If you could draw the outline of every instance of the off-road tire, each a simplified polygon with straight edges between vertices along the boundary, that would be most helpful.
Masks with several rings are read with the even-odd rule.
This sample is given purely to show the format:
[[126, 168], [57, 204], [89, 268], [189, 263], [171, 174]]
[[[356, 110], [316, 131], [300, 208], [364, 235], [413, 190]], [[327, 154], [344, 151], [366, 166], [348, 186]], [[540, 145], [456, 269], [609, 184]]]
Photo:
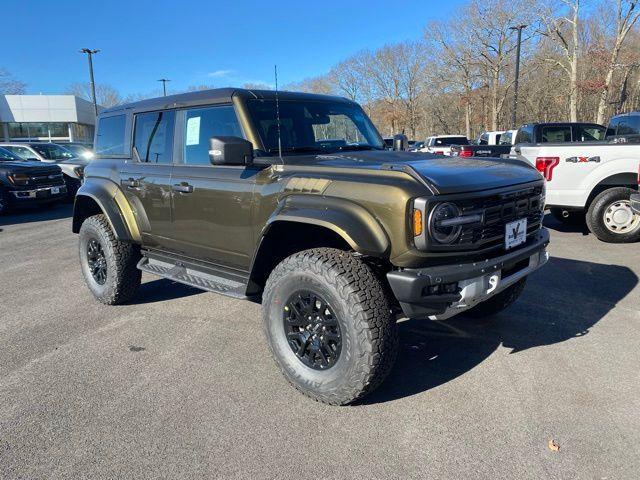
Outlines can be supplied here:
[[550, 211], [551, 215], [558, 221], [566, 225], [577, 226], [584, 225], [586, 221], [585, 212], [581, 211], [568, 211], [568, 216], [566, 217], [562, 215], [563, 209], [557, 208], [551, 208]]
[[597, 195], [591, 203], [588, 210], [586, 218], [588, 229], [600, 240], [609, 243], [630, 243], [640, 240], [640, 221], [635, 228], [624, 233], [614, 233], [606, 226], [604, 217], [606, 212], [609, 207], [618, 201], [624, 200], [629, 201], [631, 193], [638, 193], [633, 189], [625, 187], [614, 187], [606, 190]]
[[[134, 297], [141, 282], [141, 271], [135, 267], [140, 258], [139, 246], [117, 240], [106, 218], [103, 214], [88, 217], [82, 224], [79, 234], [79, 253], [81, 268], [86, 284], [99, 302], [109, 305], [123, 304]], [[90, 271], [87, 256], [88, 243], [93, 239], [97, 240], [102, 248], [106, 262], [107, 275], [105, 283], [101, 286], [95, 279]]]
[[487, 300], [466, 311], [465, 314], [473, 318], [483, 318], [495, 315], [506, 309], [516, 301], [524, 290], [526, 283], [526, 277], [525, 277]]
[[[287, 380], [302, 393], [317, 401], [333, 405], [344, 405], [354, 402], [376, 389], [391, 370], [397, 356], [398, 340], [398, 331], [390, 300], [390, 292], [383, 282], [366, 263], [352, 253], [330, 248], [319, 248], [300, 252], [288, 257], [275, 267], [267, 280], [263, 296], [263, 327], [274, 359]], [[342, 350], [336, 363], [326, 370], [315, 370], [304, 364], [296, 355], [287, 342], [283, 321], [285, 301], [301, 288], [323, 296], [335, 311], [342, 334]]]

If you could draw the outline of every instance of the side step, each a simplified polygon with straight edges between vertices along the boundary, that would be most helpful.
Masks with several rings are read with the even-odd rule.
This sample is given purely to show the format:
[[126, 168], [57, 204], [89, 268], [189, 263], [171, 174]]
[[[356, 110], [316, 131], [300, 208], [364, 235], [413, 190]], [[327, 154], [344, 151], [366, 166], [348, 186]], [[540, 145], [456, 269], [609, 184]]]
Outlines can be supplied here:
[[247, 282], [241, 276], [222, 271], [216, 271], [212, 268], [208, 268], [185, 261], [176, 259], [153, 252], [143, 251], [143, 257], [137, 264], [137, 269], [197, 288], [241, 299], [247, 298], [245, 294]]

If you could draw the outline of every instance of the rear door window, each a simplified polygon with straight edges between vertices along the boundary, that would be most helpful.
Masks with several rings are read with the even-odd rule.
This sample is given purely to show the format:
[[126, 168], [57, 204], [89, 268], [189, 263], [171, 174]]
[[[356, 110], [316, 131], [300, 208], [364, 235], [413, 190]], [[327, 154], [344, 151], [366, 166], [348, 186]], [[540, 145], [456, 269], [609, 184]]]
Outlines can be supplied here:
[[173, 143], [174, 121], [175, 114], [174, 111], [162, 111], [160, 112], [139, 114], [135, 116], [134, 148], [141, 163], [166, 164], [172, 163], [172, 153]]
[[572, 141], [571, 132], [571, 126], [542, 126], [542, 143], [553, 143], [570, 142]]
[[593, 126], [577, 126], [577, 133], [578, 141], [584, 142], [593, 141], [597, 141], [604, 140], [606, 135], [606, 129], [601, 127]]
[[96, 138], [96, 143], [95, 147], [96, 155], [106, 156], [113, 155], [125, 155], [125, 139], [126, 115], [116, 115], [109, 117], [103, 117], [99, 119]]
[[468, 139], [465, 137], [437, 137], [433, 145], [438, 146], [462, 145], [468, 145]]

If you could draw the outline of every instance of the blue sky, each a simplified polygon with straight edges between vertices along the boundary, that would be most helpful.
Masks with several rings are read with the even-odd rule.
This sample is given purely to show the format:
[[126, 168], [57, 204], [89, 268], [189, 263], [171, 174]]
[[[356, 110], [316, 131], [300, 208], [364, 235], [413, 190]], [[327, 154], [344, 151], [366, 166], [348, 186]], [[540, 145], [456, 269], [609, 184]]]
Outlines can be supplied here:
[[124, 94], [145, 93], [160, 89], [157, 78], [171, 78], [168, 89], [184, 89], [191, 85], [208, 84], [216, 86], [238, 85], [248, 82], [273, 83], [273, 65], [278, 64], [279, 81], [282, 85], [326, 72], [332, 65], [358, 51], [408, 39], [419, 38], [428, 20], [445, 18], [464, 0], [400, 0], [390, 1], [368, 0], [277, 1], [155, 0], [106, 0], [94, 2], [90, 0], [2, 0], [3, 20], [2, 36], [5, 40], [0, 65], [27, 84], [28, 93], [61, 93], [68, 84], [88, 80], [86, 58], [77, 51], [84, 47], [101, 49], [94, 62], [96, 82], [110, 84]]

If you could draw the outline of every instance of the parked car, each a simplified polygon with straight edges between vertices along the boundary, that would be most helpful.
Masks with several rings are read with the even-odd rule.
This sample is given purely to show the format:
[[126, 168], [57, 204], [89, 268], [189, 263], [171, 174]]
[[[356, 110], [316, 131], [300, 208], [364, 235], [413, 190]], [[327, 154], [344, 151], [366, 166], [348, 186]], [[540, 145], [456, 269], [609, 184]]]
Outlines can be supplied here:
[[480, 134], [475, 142], [475, 145], [484, 146], [491, 146], [498, 145], [501, 137], [505, 132], [503, 131], [488, 131]]
[[542, 226], [544, 180], [534, 168], [522, 162], [459, 159], [454, 170], [449, 159], [385, 149], [385, 143], [359, 104], [343, 98], [312, 94], [234, 89], [196, 91], [102, 110], [97, 123], [96, 159], [88, 165], [74, 207], [72, 230], [79, 235], [80, 266], [88, 288], [101, 303], [118, 304], [133, 298], [140, 283], [140, 270], [225, 295], [262, 302], [264, 331], [276, 362], [289, 381], [304, 394], [327, 404], [347, 404], [374, 390], [392, 368], [397, 349], [396, 313], [413, 318], [445, 319], [464, 311], [477, 318], [498, 313], [518, 298], [528, 275], [547, 261], [548, 232]]
[[419, 149], [420, 152], [424, 152], [448, 156], [451, 154], [451, 145], [469, 145], [469, 141], [467, 137], [462, 135], [441, 135], [439, 136], [431, 136], [427, 138], [423, 147]]
[[61, 169], [56, 165], [46, 164], [24, 160], [0, 146], [0, 214], [6, 213], [15, 207], [32, 205], [53, 202], [66, 196], [66, 188]]
[[498, 158], [504, 155], [509, 155], [512, 143], [511, 142], [515, 135], [516, 130], [510, 130], [508, 131], [486, 132], [480, 135], [476, 144], [464, 145], [455, 145], [451, 147], [451, 156], [472, 157], [493, 157]]
[[44, 142], [34, 142], [24, 143], [16, 142], [12, 143], [4, 142], [0, 146], [27, 160], [58, 164], [62, 170], [67, 188], [67, 196], [71, 199], [73, 199], [82, 181], [84, 169], [89, 162], [87, 159], [76, 157], [72, 152], [57, 144]]
[[513, 144], [559, 143], [605, 141], [607, 128], [599, 124], [587, 123], [570, 123], [572, 122], [560, 123], [531, 123], [522, 125], [518, 130]]
[[413, 143], [414, 144], [410, 146], [409, 151], [415, 152], [420, 151], [420, 149], [424, 147], [425, 143], [426, 142], [420, 141], [416, 141]]
[[640, 143], [640, 112], [631, 112], [628, 113], [617, 115], [611, 118], [606, 133], [607, 139], [620, 143]]
[[86, 160], [90, 160], [94, 157], [94, 153], [91, 145], [82, 143], [72, 142], [59, 144], [74, 154], [75, 157], [82, 158]]
[[546, 203], [554, 217], [565, 223], [576, 223], [585, 221], [590, 231], [602, 241], [615, 243], [634, 242], [640, 239], [640, 217], [634, 214], [631, 208], [630, 195], [637, 192], [639, 179], [640, 149], [637, 145], [600, 142], [586, 142], [584, 143], [557, 143], [517, 144], [512, 149], [513, 156], [531, 163], [542, 173], [546, 180]]

